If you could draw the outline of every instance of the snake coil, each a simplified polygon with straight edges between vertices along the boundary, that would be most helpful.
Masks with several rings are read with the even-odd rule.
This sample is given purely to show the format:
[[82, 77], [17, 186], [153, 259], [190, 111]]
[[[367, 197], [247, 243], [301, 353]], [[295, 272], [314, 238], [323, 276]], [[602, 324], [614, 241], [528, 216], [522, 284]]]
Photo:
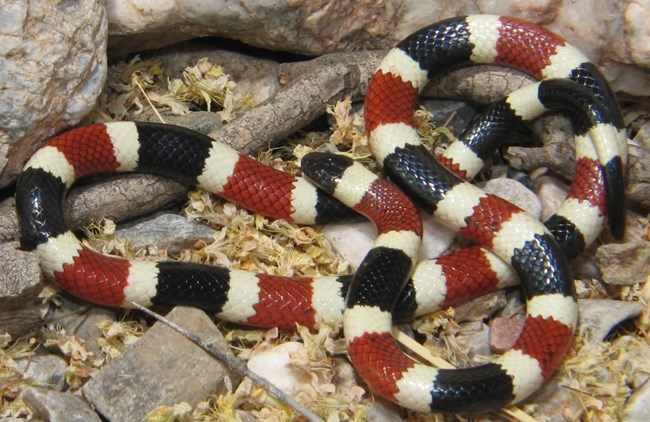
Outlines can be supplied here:
[[[373, 154], [394, 185], [344, 157], [315, 153], [305, 156], [301, 169], [319, 188], [304, 180], [269, 168], [215, 140], [180, 127], [147, 123], [106, 123], [72, 130], [53, 139], [31, 157], [18, 180], [16, 198], [23, 249], [37, 251], [44, 273], [70, 293], [96, 304], [111, 306], [186, 304], [199, 307], [224, 319], [250, 325], [292, 328], [298, 323], [312, 328], [322, 321], [342, 321], [350, 358], [356, 370], [374, 392], [415, 411], [466, 412], [496, 409], [527, 398], [557, 369], [570, 346], [577, 321], [577, 309], [567, 257], [574, 257], [597, 238], [606, 220], [615, 237], [624, 231], [624, 179], [627, 141], [618, 105], [605, 80], [585, 56], [550, 31], [515, 19], [484, 14], [444, 20], [414, 33], [390, 51], [371, 80], [365, 102], [366, 125]], [[325, 223], [350, 214], [346, 206], [374, 220], [379, 235], [354, 277], [288, 278], [185, 263], [132, 261], [101, 255], [85, 247], [64, 223], [62, 204], [69, 186], [89, 174], [134, 171], [158, 174], [204, 188], [257, 213], [303, 224]], [[484, 291], [513, 284], [520, 280], [527, 303], [526, 323], [514, 347], [489, 364], [460, 370], [439, 370], [413, 361], [402, 352], [391, 335], [392, 318], [405, 319], [453, 304]], [[549, 110], [568, 110], [576, 131], [576, 174], [566, 201], [545, 227], [511, 204], [464, 181], [473, 177], [507, 132]], [[422, 88], [439, 73], [459, 66], [485, 63], [511, 66], [542, 80], [514, 92], [479, 115], [437, 161], [421, 145], [413, 123], [413, 107]], [[474, 247], [416, 264], [422, 232], [419, 210], [416, 205], [476, 243]]]

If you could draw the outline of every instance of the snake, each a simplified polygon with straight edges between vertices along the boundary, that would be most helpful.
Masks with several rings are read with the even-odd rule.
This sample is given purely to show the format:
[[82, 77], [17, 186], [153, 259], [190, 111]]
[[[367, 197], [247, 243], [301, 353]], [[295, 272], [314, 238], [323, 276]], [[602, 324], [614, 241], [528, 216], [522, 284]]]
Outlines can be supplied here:
[[[350, 362], [371, 391], [406, 408], [424, 412], [484, 412], [520, 402], [532, 395], [558, 368], [570, 348], [579, 315], [569, 262], [597, 239], [606, 224], [617, 239], [624, 233], [624, 189], [627, 154], [627, 139], [619, 107], [607, 81], [579, 50], [545, 28], [512, 18], [492, 15], [473, 15], [446, 19], [417, 31], [389, 51], [370, 80], [364, 103], [365, 124], [372, 152], [385, 178], [343, 155], [315, 152], [303, 156], [300, 177], [271, 168], [219, 141], [184, 127], [148, 122], [112, 122], [79, 127], [52, 138], [30, 157], [16, 183], [16, 202], [22, 249], [37, 253], [44, 274], [64, 290], [88, 302], [111, 307], [192, 305], [223, 319], [251, 326], [293, 329], [298, 324], [314, 329], [323, 322], [342, 323]], [[101, 254], [86, 247], [66, 225], [63, 208], [67, 191], [76, 181], [92, 174], [139, 172], [161, 175], [208, 191], [260, 215], [301, 224], [322, 224], [363, 215], [375, 223], [378, 238], [354, 274], [328, 277], [284, 277], [183, 262], [130, 260]], [[392, 323], [456, 304], [485, 292], [521, 283], [527, 307], [524, 326], [513, 348], [486, 364], [459, 369], [438, 369], [418, 362], [404, 353], [391, 335]], [[514, 205], [469, 183], [512, 129], [556, 109], [568, 114], [575, 130], [576, 170], [566, 201], [544, 225]], [[434, 78], [458, 67], [477, 64], [493, 64], [515, 68], [538, 79], [488, 106], [439, 157], [434, 157], [420, 142], [412, 114], [421, 90]], [[422, 235], [421, 210], [473, 241], [475, 245], [416, 263]]]

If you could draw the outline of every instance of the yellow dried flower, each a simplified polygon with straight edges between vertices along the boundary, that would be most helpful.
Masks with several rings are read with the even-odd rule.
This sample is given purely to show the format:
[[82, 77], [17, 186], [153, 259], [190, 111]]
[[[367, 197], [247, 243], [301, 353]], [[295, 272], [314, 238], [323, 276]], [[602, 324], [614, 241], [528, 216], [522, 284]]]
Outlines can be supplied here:
[[103, 353], [111, 360], [117, 357], [124, 351], [125, 347], [137, 341], [144, 333], [143, 327], [136, 321], [114, 321], [106, 320], [98, 323], [96, 326], [102, 330], [102, 336], [97, 341]]
[[190, 422], [194, 421], [192, 414], [192, 406], [185, 402], [182, 402], [177, 404], [169, 406], [160, 406], [148, 413], [144, 420], [147, 422]]

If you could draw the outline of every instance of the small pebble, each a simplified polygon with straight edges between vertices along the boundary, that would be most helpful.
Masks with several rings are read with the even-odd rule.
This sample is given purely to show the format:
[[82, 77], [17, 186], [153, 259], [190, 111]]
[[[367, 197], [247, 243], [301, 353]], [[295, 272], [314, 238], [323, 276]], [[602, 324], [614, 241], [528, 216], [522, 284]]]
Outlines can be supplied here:
[[286, 342], [256, 354], [250, 358], [247, 364], [248, 368], [255, 373], [263, 377], [287, 394], [292, 394], [300, 388], [300, 385], [311, 382], [308, 374], [295, 368], [290, 365], [291, 359], [291, 354], [299, 351], [303, 349], [304, 345], [298, 342]]
[[528, 189], [522, 184], [516, 180], [505, 178], [498, 178], [487, 181], [480, 186], [485, 192], [493, 194], [505, 199], [524, 210], [538, 220], [541, 214], [542, 206], [540, 201], [533, 191]]
[[490, 325], [489, 336], [489, 343], [491, 348], [497, 353], [503, 353], [513, 347], [524, 325], [524, 320], [517, 318], [510, 318], [498, 317], [493, 319]]
[[24, 379], [30, 379], [34, 386], [50, 388], [61, 392], [65, 387], [66, 383], [65, 378], [65, 372], [68, 367], [68, 363], [61, 357], [54, 355], [37, 355], [29, 358], [21, 359], [17, 362], [19, 371], [22, 371], [22, 375]]
[[596, 252], [596, 259], [601, 270], [603, 281], [608, 284], [617, 285], [631, 285], [644, 282], [650, 277], [650, 242], [646, 241], [637, 241], [635, 242], [606, 244], [599, 247]]
[[537, 190], [537, 196], [539, 200], [542, 208], [540, 220], [545, 221], [554, 214], [564, 201], [568, 192], [568, 187], [559, 177], [552, 175], [546, 174], [535, 179], [535, 183]]
[[455, 318], [458, 322], [473, 321], [481, 321], [490, 317], [506, 305], [506, 295], [503, 290], [499, 290], [475, 298], [455, 307]]
[[216, 231], [208, 226], [189, 220], [185, 217], [176, 214], [166, 213], [156, 215], [139, 220], [136, 222], [124, 225], [117, 230], [118, 234], [132, 241], [135, 248], [142, 248], [150, 245], [154, 245], [160, 247], [169, 247], [173, 246], [177, 249], [185, 245], [193, 245], [197, 240], [201, 239], [212, 240]]
[[[322, 232], [335, 249], [339, 253], [351, 264], [352, 268], [356, 269], [372, 246], [377, 236], [376, 230], [373, 224], [369, 222], [350, 224], [330, 224], [323, 226]], [[419, 257], [419, 261], [440, 256], [451, 246], [456, 235], [454, 231], [439, 223], [429, 216], [422, 215], [424, 234]]]
[[51, 422], [101, 422], [100, 418], [91, 408], [87, 403], [80, 398], [70, 393], [65, 393], [39, 388], [31, 387], [22, 391], [22, 397], [24, 401], [34, 413], [35, 417]]

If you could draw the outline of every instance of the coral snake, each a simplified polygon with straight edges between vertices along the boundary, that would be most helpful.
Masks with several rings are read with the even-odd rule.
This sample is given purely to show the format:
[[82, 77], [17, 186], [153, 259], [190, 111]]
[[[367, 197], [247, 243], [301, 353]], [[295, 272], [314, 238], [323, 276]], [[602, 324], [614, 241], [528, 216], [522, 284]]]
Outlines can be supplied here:
[[[585, 56], [550, 31], [515, 19], [486, 14], [444, 20], [414, 33], [389, 52], [370, 81], [364, 105], [367, 131], [374, 156], [391, 182], [381, 178], [343, 156], [313, 152], [302, 159], [302, 172], [320, 188], [301, 178], [271, 169], [215, 140], [183, 128], [160, 124], [123, 122], [99, 124], [72, 130], [51, 140], [30, 158], [18, 180], [16, 198], [21, 230], [21, 247], [38, 253], [44, 273], [71, 294], [100, 305], [128, 307], [133, 301], [143, 305], [192, 305], [225, 319], [249, 325], [294, 328], [296, 323], [312, 327], [323, 321], [342, 321], [350, 360], [372, 391], [410, 409], [438, 412], [471, 412], [495, 409], [527, 398], [558, 368], [572, 341], [577, 322], [577, 307], [567, 258], [574, 257], [597, 238], [607, 218], [611, 233], [620, 238], [624, 229], [624, 180], [627, 140], [618, 106], [605, 80]], [[92, 173], [141, 172], [158, 174], [200, 187], [259, 214], [303, 224], [326, 223], [348, 214], [347, 206], [373, 220], [379, 234], [373, 246], [353, 277], [288, 278], [178, 262], [131, 261], [102, 255], [85, 247], [65, 225], [62, 204], [68, 188], [77, 180]], [[405, 355], [391, 336], [393, 319], [405, 319], [462, 301], [492, 289], [520, 282], [528, 305], [524, 327], [513, 348], [486, 365], [454, 370], [436, 369], [417, 362]], [[556, 108], [570, 113], [575, 130], [577, 166], [568, 197], [556, 214], [543, 225], [515, 206], [468, 183], [511, 128]], [[483, 63], [511, 66], [540, 79], [488, 107], [437, 160], [420, 143], [413, 121], [413, 108], [421, 89], [436, 75], [458, 66]], [[414, 265], [423, 232], [418, 207], [473, 241], [477, 245]]]

